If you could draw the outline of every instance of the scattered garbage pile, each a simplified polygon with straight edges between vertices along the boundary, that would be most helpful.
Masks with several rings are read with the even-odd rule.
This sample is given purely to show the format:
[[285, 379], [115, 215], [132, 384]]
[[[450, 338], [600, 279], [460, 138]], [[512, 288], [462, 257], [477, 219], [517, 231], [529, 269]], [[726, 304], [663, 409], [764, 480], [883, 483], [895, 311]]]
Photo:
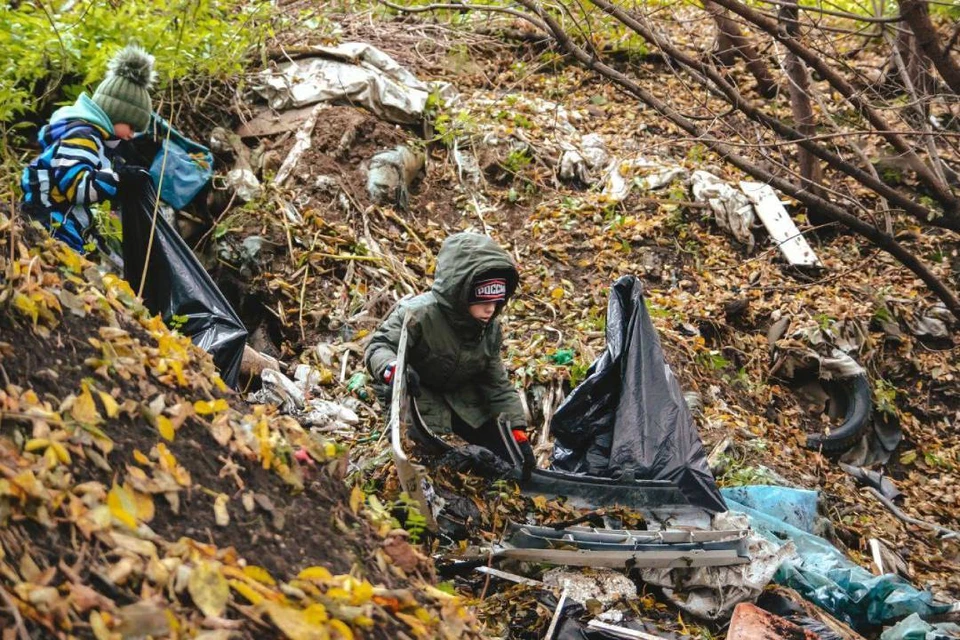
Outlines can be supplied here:
[[[731, 623], [727, 638], [848, 637], [915, 615], [920, 621], [960, 611], [960, 603], [938, 602], [894, 573], [872, 575], [815, 532], [823, 530], [816, 491], [774, 486], [747, 486], [718, 490], [681, 390], [662, 354], [636, 277], [623, 277], [612, 286], [607, 323], [608, 348], [558, 410], [550, 428], [556, 436], [553, 462], [565, 472], [558, 476], [536, 469], [528, 480], [519, 480], [519, 492], [532, 500], [558, 499], [590, 510], [603, 521], [604, 527], [557, 524], [505, 521], [505, 533], [491, 545], [442, 555], [441, 572], [457, 576], [473, 569], [505, 583], [546, 590], [551, 584], [562, 589], [545, 637], [663, 637], [631, 634], [643, 620], [616, 607], [634, 598], [638, 585], [658, 586], [664, 598], [697, 619]], [[406, 399], [402, 375], [395, 390], [391, 428], [400, 482], [418, 502], [430, 528], [446, 536], [457, 536], [453, 529], [443, 527], [445, 509], [456, 507], [439, 496], [428, 469], [437, 466], [421, 456], [415, 464], [402, 445], [407, 434], [413, 447], [448, 456], [452, 446], [442, 444], [421, 421], [414, 401]], [[790, 601], [805, 602], [810, 609], [792, 620], [753, 605], [771, 584], [782, 585], [791, 595]], [[624, 505], [636, 512], [644, 529], [619, 529], [603, 510]], [[673, 483], [681, 499], [655, 485], [632, 484], [635, 479]], [[849, 375], [863, 375], [856, 363], [840, 352], [838, 368], [849, 367]], [[593, 604], [589, 611], [564, 608], [567, 598]], [[537, 577], [528, 575], [527, 567], [558, 566]], [[405, 364], [405, 325], [400, 338], [399, 368]], [[597, 476], [611, 475], [614, 482], [597, 486]], [[464, 447], [466, 457], [483, 455], [473, 447]], [[766, 599], [777, 612], [784, 601]], [[884, 637], [899, 638], [894, 627]], [[514, 573], [498, 567], [516, 567]]]
[[[950, 342], [953, 326], [945, 308], [885, 297], [881, 311], [864, 321], [812, 319], [800, 302], [785, 302], [771, 315], [749, 288], [769, 277], [769, 271], [746, 274], [732, 306], [700, 322], [688, 310], [717, 304], [695, 299], [709, 286], [726, 287], [723, 277], [691, 285], [683, 265], [663, 258], [673, 252], [645, 241], [672, 211], [691, 206], [737, 242], [719, 236], [739, 260], [765, 246], [775, 270], [812, 275], [835, 269], [836, 256], [818, 245], [816, 254], [775, 192], [766, 185], [723, 179], [721, 170], [643, 154], [634, 140], [594, 131], [587, 113], [521, 92], [504, 98], [486, 90], [458, 93], [450, 83], [425, 83], [378, 48], [353, 41], [336, 47], [318, 47], [262, 74], [256, 91], [267, 104], [256, 107], [235, 131], [217, 130], [209, 144], [225, 171], [226, 199], [257, 203], [256, 210], [215, 210], [198, 236], [235, 275], [224, 291], [250, 326], [259, 349], [298, 363], [263, 362], [246, 399], [278, 409], [270, 424], [287, 425], [290, 435], [270, 458], [287, 483], [302, 482], [330, 462], [325, 439], [354, 444], [349, 473], [403, 495], [386, 508], [356, 488], [350, 510], [378, 514], [381, 524], [398, 522], [427, 544], [418, 552], [397, 529], [390, 534], [391, 564], [425, 576], [433, 571], [427, 552], [462, 593], [476, 597], [488, 628], [504, 637], [593, 638], [705, 638], [692, 619], [729, 638], [794, 637], [830, 639], [881, 638], [950, 637], [952, 627], [939, 619], [958, 610], [910, 584], [908, 566], [879, 532], [870, 542], [870, 558], [830, 529], [822, 497], [770, 472], [770, 485], [719, 488], [700, 434], [708, 427], [721, 455], [731, 448], [727, 419], [739, 410], [717, 381], [685, 396], [664, 352], [689, 349], [687, 362], [721, 362], [729, 352], [703, 346], [719, 316], [766, 336], [763, 370], [813, 409], [799, 424], [810, 453], [840, 457], [835, 470], [872, 490], [898, 518], [906, 518], [895, 480], [873, 469], [892, 460], [908, 433], [873, 394], [877, 329], [893, 344]], [[388, 432], [380, 422], [358, 357], [367, 331], [403, 294], [414, 292], [431, 272], [431, 254], [447, 228], [471, 225], [506, 236], [525, 233], [527, 221], [536, 223], [537, 247], [514, 244], [529, 265], [523, 285], [530, 302], [511, 310], [510, 328], [522, 335], [509, 342], [531, 416], [545, 424], [540, 450], [552, 447], [551, 468], [538, 469], [527, 483], [493, 482], [461, 469], [432, 474], [419, 452], [425, 429], [409, 405]], [[638, 272], [674, 287], [670, 295], [644, 295], [638, 278], [622, 278], [611, 289], [604, 331], [583, 327], [587, 310], [574, 305], [601, 298], [599, 285], [579, 299], [586, 280]], [[463, 110], [434, 132], [448, 148], [425, 152], [420, 140], [424, 114], [436, 104]], [[925, 529], [934, 545], [958, 538], [949, 528], [914, 518], [911, 525]], [[657, 196], [657, 216], [609, 214], [635, 210], [646, 196]], [[562, 189], [563, 199], [529, 195], [536, 181]], [[532, 208], [523, 225], [498, 217], [503, 209]], [[573, 366], [581, 365], [582, 381], [565, 394]], [[754, 442], [760, 432], [753, 421], [737, 428]], [[237, 428], [262, 440], [259, 420]], [[241, 288], [258, 291], [253, 303], [236, 297]], [[553, 343], [557, 345], [535, 363], [530, 353]], [[591, 220], [598, 228], [596, 239], [582, 232]], [[403, 424], [422, 439], [395, 432]]]

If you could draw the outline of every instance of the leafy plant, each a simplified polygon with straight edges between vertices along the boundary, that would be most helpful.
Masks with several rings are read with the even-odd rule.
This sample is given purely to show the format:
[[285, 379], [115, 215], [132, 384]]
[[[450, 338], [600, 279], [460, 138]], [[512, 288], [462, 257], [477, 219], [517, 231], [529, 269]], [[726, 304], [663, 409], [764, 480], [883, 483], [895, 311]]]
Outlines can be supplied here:
[[129, 42], [138, 42], [156, 58], [156, 70], [163, 81], [199, 74], [219, 76], [241, 72], [246, 55], [261, 36], [270, 33], [263, 26], [269, 16], [270, 4], [264, 1], [244, 2], [239, 1], [184, 0], [172, 3], [158, 3], [147, 0], [122, 0], [112, 3], [59, 1], [47, 7], [37, 3], [8, 3], [0, 7], [0, 18], [5, 26], [0, 41], [0, 58], [8, 61], [0, 70], [0, 121], [7, 122], [24, 113], [36, 111], [48, 100], [58, 101], [73, 99], [83, 88], [92, 86], [103, 77], [108, 62], [116, 51]]
[[421, 514], [417, 501], [405, 492], [402, 492], [399, 497], [393, 504], [391, 510], [392, 513], [402, 513], [404, 522], [396, 521], [397, 527], [402, 526], [410, 535], [410, 541], [417, 544], [420, 540], [420, 536], [427, 530], [427, 519]]
[[732, 363], [727, 359], [717, 350], [710, 350], [698, 353], [696, 357], [697, 362], [709, 370], [720, 371], [725, 369]]
[[897, 388], [882, 378], [878, 378], [875, 383], [874, 388], [874, 398], [876, 409], [881, 412], [894, 416], [897, 414], [896, 400], [897, 394]]
[[532, 159], [527, 148], [518, 148], [510, 151], [504, 160], [499, 164], [507, 171], [514, 174], [518, 174], [531, 163]]

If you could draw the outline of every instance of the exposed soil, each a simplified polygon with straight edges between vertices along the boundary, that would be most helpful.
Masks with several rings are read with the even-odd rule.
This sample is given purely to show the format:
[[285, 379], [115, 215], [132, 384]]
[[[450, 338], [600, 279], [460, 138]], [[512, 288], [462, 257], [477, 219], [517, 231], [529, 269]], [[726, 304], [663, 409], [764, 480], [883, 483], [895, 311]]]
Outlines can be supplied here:
[[[390, 584], [391, 576], [380, 571], [375, 563], [366, 568], [363, 561], [382, 542], [367, 520], [357, 518], [346, 506], [350, 491], [343, 481], [342, 467], [312, 469], [304, 491], [295, 495], [275, 476], [260, 468], [255, 461], [232, 459], [238, 465], [236, 477], [221, 472], [232, 455], [218, 444], [197, 418], [189, 418], [167, 447], [189, 472], [193, 483], [180, 496], [179, 513], [174, 513], [167, 502], [157, 497], [155, 517], [149, 526], [164, 539], [174, 541], [184, 535], [223, 548], [232, 547], [254, 564], [259, 564], [275, 575], [292, 575], [309, 566], [322, 565], [343, 574], [358, 569], [372, 581]], [[0, 358], [0, 369], [5, 384], [34, 389], [41, 398], [47, 396], [57, 404], [66, 389], [79, 389], [83, 379], [93, 376], [93, 370], [83, 362], [99, 354], [87, 340], [98, 335], [96, 324], [68, 314], [46, 340], [6, 318], [0, 321], [0, 342], [17, 347]], [[135, 449], [146, 453], [157, 443], [157, 434], [149, 424], [122, 416], [102, 428], [116, 445], [107, 460], [115, 470], [132, 463]], [[89, 460], [76, 466], [79, 482], [96, 480], [109, 486], [114, 478]], [[110, 381], [121, 388], [123, 397], [139, 397], [152, 385], [147, 380], [116, 377]], [[229, 526], [216, 526], [213, 505], [216, 494], [228, 494]], [[138, 325], [123, 320], [122, 327], [145, 344], [153, 339]], [[249, 513], [241, 506], [240, 495], [250, 490], [258, 496], [256, 509]], [[46, 532], [48, 548], [54, 551], [68, 544], [57, 544], [58, 529]], [[0, 430], [1, 435], [10, 437], [15, 427], [7, 421]], [[161, 391], [171, 395], [171, 389], [159, 387]]]

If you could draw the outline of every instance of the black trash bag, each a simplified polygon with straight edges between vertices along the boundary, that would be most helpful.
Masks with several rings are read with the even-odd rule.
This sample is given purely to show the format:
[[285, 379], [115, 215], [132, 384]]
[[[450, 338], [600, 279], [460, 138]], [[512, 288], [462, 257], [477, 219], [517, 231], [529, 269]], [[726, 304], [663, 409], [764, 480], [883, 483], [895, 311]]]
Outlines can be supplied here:
[[704, 449], [678, 383], [666, 362], [644, 300], [642, 283], [634, 276], [623, 276], [613, 285], [608, 303], [605, 352], [588, 370], [586, 379], [576, 387], [554, 415], [551, 426], [555, 439], [553, 467], [568, 472], [614, 477], [625, 474], [642, 479], [669, 481], [677, 485], [691, 504], [712, 512], [727, 511], [708, 465]]
[[519, 474], [517, 469], [508, 461], [494, 454], [490, 449], [475, 444], [469, 444], [452, 448], [439, 458], [437, 465], [453, 472], [465, 472], [474, 473], [483, 477], [494, 479], [516, 479]]
[[[586, 609], [583, 605], [571, 600], [565, 600], [558, 624], [550, 640], [617, 640], [626, 636], [621, 634], [590, 627], [581, 619], [585, 617]], [[638, 620], [625, 620], [613, 625], [622, 629], [642, 632], [655, 635], [666, 640], [679, 640], [690, 636], [680, 636], [672, 632], [664, 632], [652, 624]], [[543, 591], [537, 598], [538, 602], [548, 611], [555, 612], [557, 605], [557, 597], [549, 591]]]
[[138, 289], [145, 268], [147, 273], [142, 297], [145, 305], [152, 313], [159, 314], [167, 325], [176, 322], [180, 332], [191, 338], [196, 345], [211, 354], [224, 382], [235, 389], [247, 334], [245, 327], [212, 279], [180, 236], [158, 212], [149, 266], [145, 262], [157, 195], [145, 171], [141, 178], [126, 178], [121, 182], [118, 197], [122, 217], [124, 276], [134, 290]]

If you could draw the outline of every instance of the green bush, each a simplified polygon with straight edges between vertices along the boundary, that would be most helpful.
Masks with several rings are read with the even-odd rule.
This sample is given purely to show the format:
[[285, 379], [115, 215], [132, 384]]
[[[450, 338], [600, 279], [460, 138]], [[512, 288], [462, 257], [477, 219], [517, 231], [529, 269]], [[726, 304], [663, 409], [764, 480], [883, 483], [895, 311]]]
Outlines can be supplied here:
[[183, 0], [179, 2], [156, 0], [117, 0], [110, 2], [56, 0], [52, 3], [4, 3], [0, 8], [0, 104], [0, 123], [9, 124], [26, 114], [39, 111], [50, 104], [70, 101], [84, 89], [92, 89], [104, 75], [107, 63], [114, 53], [129, 42], [137, 42], [156, 57], [156, 67], [162, 83], [193, 74], [221, 77], [240, 72], [246, 56], [262, 36], [269, 34], [270, 3], [260, 0]]

